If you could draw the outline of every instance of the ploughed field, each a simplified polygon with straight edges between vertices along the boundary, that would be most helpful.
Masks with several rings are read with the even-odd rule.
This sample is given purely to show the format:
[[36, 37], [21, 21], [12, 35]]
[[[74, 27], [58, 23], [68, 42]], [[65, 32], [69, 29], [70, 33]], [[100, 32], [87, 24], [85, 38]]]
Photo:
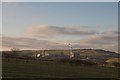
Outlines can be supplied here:
[[17, 60], [17, 61], [14, 59], [10, 59], [10, 61], [6, 60], [8, 59], [3, 59], [2, 62], [2, 72], [3, 78], [118, 78], [118, 68], [114, 67], [101, 67], [96, 65], [92, 66], [88, 66], [82, 65], [72, 64], [72, 65], [68, 63], [60, 63], [56, 61], [45, 61], [31, 60], [26, 63], [25, 60]]

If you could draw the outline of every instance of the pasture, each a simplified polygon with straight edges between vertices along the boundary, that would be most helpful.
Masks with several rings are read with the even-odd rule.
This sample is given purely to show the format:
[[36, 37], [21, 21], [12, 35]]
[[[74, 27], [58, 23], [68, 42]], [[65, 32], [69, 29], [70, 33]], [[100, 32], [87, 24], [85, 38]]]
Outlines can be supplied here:
[[76, 64], [71, 65], [68, 63], [59, 63], [55, 61], [40, 61], [32, 60], [27, 63], [26, 64], [24, 60], [15, 61], [17, 60], [13, 59], [10, 59], [12, 60], [8, 61], [5, 59], [3, 59], [2, 64], [2, 72], [3, 76], [1, 77], [6, 78], [118, 78], [118, 69], [114, 67], [105, 67], [95, 66], [91, 66], [75, 65]]

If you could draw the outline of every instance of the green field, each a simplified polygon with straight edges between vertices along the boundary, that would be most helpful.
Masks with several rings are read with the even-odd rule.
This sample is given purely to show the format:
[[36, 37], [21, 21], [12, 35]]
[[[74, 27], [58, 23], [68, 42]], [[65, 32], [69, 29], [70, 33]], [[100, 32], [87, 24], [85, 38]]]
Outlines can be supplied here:
[[76, 64], [72, 65], [71, 65], [68, 63], [60, 63], [53, 61], [40, 61], [32, 60], [27, 63], [25, 63], [25, 62], [21, 60], [21, 61], [10, 60], [9, 63], [7, 60], [3, 60], [2, 67], [3, 65], [2, 71], [3, 69], [3, 78], [117, 78], [118, 76], [118, 70], [117, 68], [109, 67], [105, 67], [91, 66], [74, 65]]

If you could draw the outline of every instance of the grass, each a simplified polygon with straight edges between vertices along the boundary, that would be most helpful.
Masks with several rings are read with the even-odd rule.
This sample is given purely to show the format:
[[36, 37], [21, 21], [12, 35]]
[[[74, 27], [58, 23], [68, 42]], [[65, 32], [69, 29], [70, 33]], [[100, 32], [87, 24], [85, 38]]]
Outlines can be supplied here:
[[13, 59], [8, 62], [7, 60], [3, 60], [2, 67], [3, 65], [2, 71], [3, 69], [3, 78], [117, 78], [118, 76], [118, 69], [113, 67], [105, 67], [91, 66], [87, 66], [75, 65], [71, 65], [67, 63], [60, 63], [52, 61], [45, 61], [47, 62], [39, 61], [31, 61], [27, 63], [26, 63], [23, 61], [17, 61], [13, 60]]

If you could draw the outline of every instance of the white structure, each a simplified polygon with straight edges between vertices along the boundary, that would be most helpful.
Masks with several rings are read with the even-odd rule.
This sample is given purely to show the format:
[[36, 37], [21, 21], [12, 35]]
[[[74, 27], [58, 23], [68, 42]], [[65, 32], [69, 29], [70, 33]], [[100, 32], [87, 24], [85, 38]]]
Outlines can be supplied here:
[[51, 55], [44, 50], [38, 50], [40, 51], [35, 51], [35, 58], [39, 58], [48, 56]]
[[42, 50], [41, 57], [45, 57], [45, 50]]
[[70, 53], [70, 58], [74, 58], [74, 54], [71, 48]]

